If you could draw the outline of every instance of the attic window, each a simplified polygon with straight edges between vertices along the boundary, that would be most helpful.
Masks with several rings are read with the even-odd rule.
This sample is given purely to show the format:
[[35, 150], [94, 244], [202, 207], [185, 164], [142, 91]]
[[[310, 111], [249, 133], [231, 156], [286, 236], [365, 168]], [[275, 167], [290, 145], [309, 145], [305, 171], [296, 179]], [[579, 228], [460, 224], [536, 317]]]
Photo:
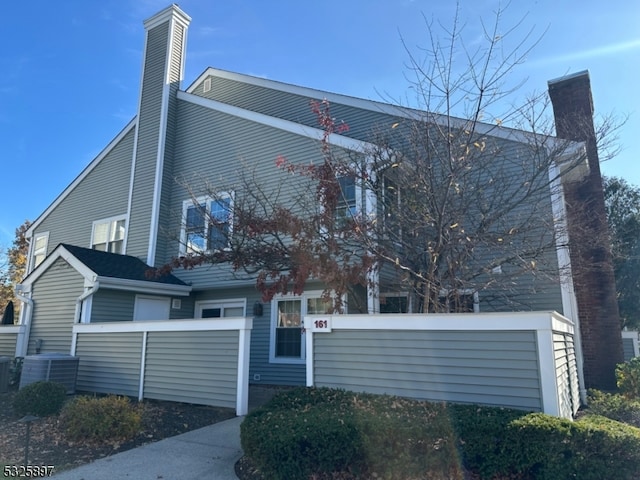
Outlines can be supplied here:
[[208, 78], [204, 80], [203, 87], [203, 92], [209, 92], [211, 89], [211, 78]]
[[120, 254], [124, 253], [125, 221], [123, 216], [118, 218], [113, 218], [96, 221], [93, 224], [91, 248], [96, 250]]

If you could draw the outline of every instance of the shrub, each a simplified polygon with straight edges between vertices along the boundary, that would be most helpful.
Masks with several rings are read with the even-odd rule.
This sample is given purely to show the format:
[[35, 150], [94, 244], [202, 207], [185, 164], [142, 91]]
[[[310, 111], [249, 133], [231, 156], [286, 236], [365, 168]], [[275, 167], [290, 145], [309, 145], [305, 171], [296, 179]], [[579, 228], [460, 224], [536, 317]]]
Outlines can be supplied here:
[[622, 395], [606, 393], [596, 390], [589, 390], [589, 408], [588, 413], [603, 416], [613, 420], [630, 424], [640, 428], [640, 401], [634, 399], [630, 399]]
[[639, 478], [640, 472], [640, 429], [602, 417], [594, 415], [588, 415], [575, 422], [537, 413], [528, 415], [511, 423], [508, 435], [511, 439], [510, 447], [505, 453], [513, 458], [513, 471], [520, 472], [540, 480], [551, 480], [569, 478], [579, 478], [583, 480], [599, 480], [605, 478], [615, 478], [619, 480], [630, 480]]
[[510, 423], [515, 420], [524, 416], [529, 412], [499, 407], [457, 404], [451, 404], [448, 409], [453, 423], [460, 448], [464, 465], [469, 469], [481, 474], [482, 478], [491, 478], [499, 474], [511, 471], [513, 462], [506, 453], [511, 441], [506, 435]]
[[640, 357], [633, 357], [630, 361], [617, 365], [616, 372], [617, 385], [620, 392], [621, 393], [628, 398], [633, 398], [640, 399]]
[[133, 404], [125, 397], [111, 395], [103, 397], [80, 396], [68, 403], [62, 411], [60, 420], [68, 439], [75, 441], [86, 441], [98, 443], [126, 440], [134, 436], [140, 431], [142, 422], [141, 407]]
[[245, 453], [269, 479], [309, 478], [315, 474], [327, 479], [333, 472], [348, 472], [354, 478], [406, 479], [410, 478], [463, 479], [460, 456], [467, 468], [483, 479], [507, 478], [550, 480], [576, 478], [591, 480], [606, 478], [628, 480], [640, 478], [640, 429], [598, 415], [588, 415], [576, 421], [512, 409], [471, 405], [448, 405], [409, 400], [391, 396], [362, 394], [329, 389], [298, 388], [277, 396], [262, 408], [249, 414], [241, 425], [241, 441]]
[[66, 387], [58, 383], [46, 381], [40, 381], [27, 385], [19, 390], [14, 398], [13, 405], [15, 412], [19, 415], [27, 415], [46, 416], [56, 414], [60, 411], [66, 399]]
[[443, 405], [411, 401], [395, 397], [360, 394], [325, 388], [298, 388], [278, 395], [262, 408], [249, 414], [241, 425], [241, 438], [243, 450], [270, 479], [306, 478], [313, 474], [347, 471], [362, 478], [378, 477], [391, 479], [420, 478], [430, 475], [434, 478], [463, 478], [457, 454], [455, 438]]

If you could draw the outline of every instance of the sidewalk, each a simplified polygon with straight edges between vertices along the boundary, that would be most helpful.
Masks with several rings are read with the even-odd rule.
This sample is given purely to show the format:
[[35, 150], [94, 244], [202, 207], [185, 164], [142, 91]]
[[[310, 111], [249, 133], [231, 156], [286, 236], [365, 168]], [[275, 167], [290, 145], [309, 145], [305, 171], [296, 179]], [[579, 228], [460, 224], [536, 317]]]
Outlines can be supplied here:
[[235, 463], [242, 455], [240, 444], [240, 427], [243, 417], [237, 417], [222, 422], [97, 460], [74, 469], [54, 474], [52, 478], [59, 480], [108, 480], [129, 478], [139, 480], [177, 480], [182, 479], [205, 480], [237, 480], [234, 470]]
[[[240, 443], [240, 425], [245, 417], [237, 417], [222, 422], [97, 460], [91, 463], [53, 475], [56, 480], [108, 480], [129, 478], [139, 480], [237, 480], [234, 468], [236, 462], [243, 454]], [[249, 411], [263, 404], [275, 394], [276, 390], [266, 387], [258, 387], [250, 386]]]

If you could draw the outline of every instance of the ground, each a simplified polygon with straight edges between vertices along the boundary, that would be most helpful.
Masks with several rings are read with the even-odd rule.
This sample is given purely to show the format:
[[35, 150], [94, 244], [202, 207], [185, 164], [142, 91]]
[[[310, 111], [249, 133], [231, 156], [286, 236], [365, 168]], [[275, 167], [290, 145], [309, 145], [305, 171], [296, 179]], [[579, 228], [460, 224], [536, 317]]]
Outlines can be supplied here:
[[[58, 424], [58, 416], [51, 416], [34, 421], [31, 425], [27, 465], [53, 465], [56, 471], [70, 469], [97, 459], [199, 428], [234, 417], [234, 409], [203, 406], [173, 402], [144, 400], [143, 428], [137, 436], [125, 442], [95, 445], [69, 442]], [[26, 424], [20, 422], [20, 417], [13, 411], [12, 404], [15, 388], [6, 393], [0, 394], [0, 467], [7, 465], [25, 465]]]

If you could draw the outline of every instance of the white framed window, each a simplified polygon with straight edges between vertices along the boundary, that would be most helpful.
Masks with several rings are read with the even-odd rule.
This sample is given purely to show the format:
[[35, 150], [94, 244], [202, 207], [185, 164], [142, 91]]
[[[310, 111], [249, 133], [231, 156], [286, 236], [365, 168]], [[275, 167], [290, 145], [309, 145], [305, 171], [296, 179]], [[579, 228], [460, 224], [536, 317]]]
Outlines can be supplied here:
[[237, 317], [244, 317], [246, 314], [246, 299], [231, 299], [227, 300], [221, 300], [199, 301], [195, 303], [196, 318], [214, 318]]
[[33, 240], [32, 255], [32, 259], [31, 270], [37, 267], [45, 258], [47, 254], [48, 241], [49, 237], [49, 232], [42, 232], [34, 235]]
[[181, 254], [196, 254], [208, 251], [221, 250], [229, 247], [229, 239], [232, 233], [233, 223], [233, 194], [224, 192], [215, 199], [204, 197], [193, 200], [183, 201], [183, 221], [181, 233]]
[[454, 289], [450, 290], [444, 289], [440, 291], [439, 300], [446, 308], [449, 313], [477, 313], [480, 311], [479, 298], [478, 292], [470, 289]]
[[124, 242], [126, 230], [126, 216], [120, 216], [99, 220], [93, 222], [91, 244], [91, 248], [96, 250], [120, 254], [124, 254]]
[[331, 306], [321, 298], [321, 292], [308, 292], [298, 296], [280, 296], [272, 299], [271, 318], [271, 335], [270, 362], [275, 363], [304, 363], [306, 357], [305, 346], [305, 337], [302, 327], [303, 319], [305, 315], [321, 314], [328, 313]]

